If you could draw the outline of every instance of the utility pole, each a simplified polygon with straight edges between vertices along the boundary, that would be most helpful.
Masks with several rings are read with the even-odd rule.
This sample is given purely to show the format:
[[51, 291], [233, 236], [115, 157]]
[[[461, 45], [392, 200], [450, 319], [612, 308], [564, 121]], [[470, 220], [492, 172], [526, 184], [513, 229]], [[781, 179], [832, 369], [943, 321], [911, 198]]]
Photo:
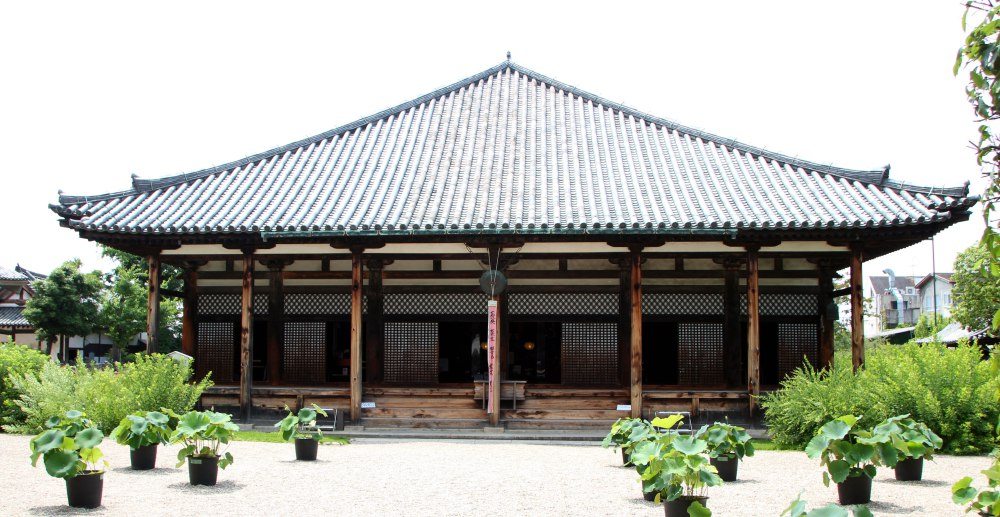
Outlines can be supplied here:
[[932, 260], [932, 279], [933, 308], [934, 318], [933, 326], [936, 334], [938, 323], [937, 290], [936, 267], [935, 245], [934, 236], [931, 236]]

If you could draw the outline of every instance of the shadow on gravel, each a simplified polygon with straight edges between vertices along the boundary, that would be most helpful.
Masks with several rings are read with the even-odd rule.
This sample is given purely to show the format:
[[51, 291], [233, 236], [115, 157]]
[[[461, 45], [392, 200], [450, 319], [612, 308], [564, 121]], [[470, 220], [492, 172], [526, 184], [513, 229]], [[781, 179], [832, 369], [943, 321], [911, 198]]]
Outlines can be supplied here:
[[112, 469], [112, 472], [123, 474], [139, 476], [159, 476], [172, 474], [178, 472], [180, 469], [173, 469], [159, 468], [148, 470], [134, 470], [129, 467], [120, 467]]
[[98, 513], [106, 510], [107, 509], [103, 506], [93, 509], [87, 509], [73, 508], [66, 505], [61, 505], [57, 506], [42, 506], [30, 508], [28, 512], [32, 515], [40, 515], [44, 516], [53, 515], [85, 515]]
[[743, 479], [739, 478], [734, 481], [728, 481], [724, 482], [724, 485], [753, 485], [760, 484], [760, 481], [756, 479]]
[[880, 480], [881, 483], [902, 486], [910, 486], [914, 487], [929, 486], [933, 487], [944, 486], [949, 486], [952, 484], [947, 481], [940, 480], [936, 480], [908, 481], [900, 481], [893, 479]]
[[195, 485], [185, 482], [176, 483], [167, 485], [167, 488], [189, 492], [220, 493], [230, 493], [242, 490], [246, 485], [230, 480], [225, 480], [219, 482], [214, 486]]
[[300, 464], [304, 465], [315, 464], [322, 464], [331, 463], [331, 461], [323, 459], [318, 459], [310, 461], [301, 461], [293, 459], [287, 460], [280, 460], [277, 462], [288, 464]]
[[874, 501], [869, 503], [868, 507], [875, 515], [886, 514], [897, 514], [904, 515], [919, 514], [924, 508], [917, 506], [909, 507], [905, 507], [882, 501]]

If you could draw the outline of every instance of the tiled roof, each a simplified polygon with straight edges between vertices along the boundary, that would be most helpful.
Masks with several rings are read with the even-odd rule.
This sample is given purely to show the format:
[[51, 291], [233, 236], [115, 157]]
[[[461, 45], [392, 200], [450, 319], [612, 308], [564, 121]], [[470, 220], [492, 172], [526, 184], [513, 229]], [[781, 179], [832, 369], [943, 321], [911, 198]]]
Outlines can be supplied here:
[[31, 324], [22, 316], [23, 307], [0, 307], [0, 327], [9, 328], [31, 328]]
[[[945, 273], [939, 272], [935, 275], [941, 280], [948, 283], [953, 283], [951, 279], [953, 273]], [[930, 281], [932, 277], [931, 273], [926, 275], [916, 283], [916, 288], [921, 288]]]
[[[877, 293], [885, 293], [889, 288], [889, 276], [869, 276], [873, 291]], [[919, 280], [919, 277], [901, 276], [896, 276], [895, 279], [894, 286], [899, 289], [904, 289], [908, 287], [914, 287], [917, 280]]]
[[6, 280], [7, 281], [31, 281], [28, 277], [15, 269], [9, 269], [0, 265], [0, 281]]
[[507, 62], [402, 105], [322, 134], [219, 167], [156, 180], [134, 179], [132, 190], [94, 196], [63, 196], [52, 208], [77, 230], [121, 234], [214, 234], [330, 232], [348, 234], [479, 233], [485, 229], [500, 233], [635, 232], [689, 232], [693, 229], [757, 228], [800, 229], [900, 226], [946, 222], [978, 200], [968, 194], [968, 184], [957, 188], [916, 187], [889, 179], [886, 170], [859, 171], [808, 162], [705, 133], [619, 105]]

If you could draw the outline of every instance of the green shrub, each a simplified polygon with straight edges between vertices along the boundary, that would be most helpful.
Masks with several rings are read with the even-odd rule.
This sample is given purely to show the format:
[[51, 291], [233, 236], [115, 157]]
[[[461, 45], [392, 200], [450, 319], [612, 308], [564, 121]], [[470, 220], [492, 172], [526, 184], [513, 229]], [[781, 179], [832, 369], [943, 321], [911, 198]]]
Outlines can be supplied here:
[[783, 383], [781, 389], [762, 397], [766, 423], [775, 442], [784, 447], [803, 448], [824, 423], [844, 414], [862, 415], [859, 427], [870, 428], [893, 415], [908, 413], [916, 421], [923, 422], [944, 440], [943, 453], [968, 454], [989, 451], [994, 445], [993, 427], [999, 412], [992, 397], [997, 387], [997, 380], [975, 347], [964, 345], [951, 349], [936, 343], [922, 344], [910, 343], [902, 346], [880, 346], [868, 352], [865, 369], [856, 375], [852, 372], [849, 354], [837, 354], [832, 370], [819, 372], [807, 366], [799, 370]]
[[13, 343], [1, 343], [0, 348], [0, 425], [15, 425], [23, 422], [25, 415], [16, 402], [20, 393], [14, 388], [8, 378], [12, 376], [19, 376], [30, 375], [35, 376], [50, 359], [43, 353], [25, 346]]
[[26, 375], [13, 381], [21, 395], [17, 403], [26, 415], [24, 424], [4, 427], [10, 431], [33, 433], [39, 431], [49, 417], [62, 414], [69, 409], [82, 409], [100, 430], [108, 434], [129, 414], [139, 411], [154, 411], [165, 408], [182, 413], [192, 409], [203, 391], [213, 383], [207, 379], [197, 383], [189, 383], [192, 373], [190, 365], [176, 362], [164, 355], [138, 355], [135, 362], [102, 369], [92, 369], [80, 363], [74, 366], [45, 365], [37, 379]]

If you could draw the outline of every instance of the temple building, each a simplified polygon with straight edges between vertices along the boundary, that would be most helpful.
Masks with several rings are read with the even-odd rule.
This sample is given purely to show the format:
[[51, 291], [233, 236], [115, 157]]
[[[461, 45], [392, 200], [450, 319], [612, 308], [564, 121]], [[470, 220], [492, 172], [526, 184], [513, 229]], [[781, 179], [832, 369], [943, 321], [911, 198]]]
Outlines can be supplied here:
[[[853, 362], [863, 363], [862, 263], [907, 247], [967, 218], [977, 199], [965, 185], [949, 188], [916, 186], [889, 178], [889, 169], [853, 170], [805, 161], [700, 131], [620, 105], [507, 61], [464, 80], [328, 132], [220, 166], [159, 179], [133, 179], [129, 190], [88, 196], [62, 195], [52, 208], [64, 226], [93, 241], [149, 258], [151, 278], [151, 325], [155, 325], [160, 264], [166, 263], [186, 269], [182, 344], [200, 376], [210, 372], [215, 383], [202, 402], [241, 411], [312, 403], [343, 409], [350, 421], [369, 426], [552, 428], [603, 425], [622, 415], [649, 416], [664, 409], [753, 411], [758, 393], [773, 387], [805, 360], [822, 367], [833, 360], [834, 295], [852, 294]], [[498, 339], [489, 361], [487, 307], [492, 298], [498, 306]], [[832, 280], [849, 267], [850, 288], [835, 292]], [[482, 288], [497, 270], [506, 281]], [[486, 383], [491, 362], [499, 381]], [[484, 397], [500, 401], [488, 409]]]

